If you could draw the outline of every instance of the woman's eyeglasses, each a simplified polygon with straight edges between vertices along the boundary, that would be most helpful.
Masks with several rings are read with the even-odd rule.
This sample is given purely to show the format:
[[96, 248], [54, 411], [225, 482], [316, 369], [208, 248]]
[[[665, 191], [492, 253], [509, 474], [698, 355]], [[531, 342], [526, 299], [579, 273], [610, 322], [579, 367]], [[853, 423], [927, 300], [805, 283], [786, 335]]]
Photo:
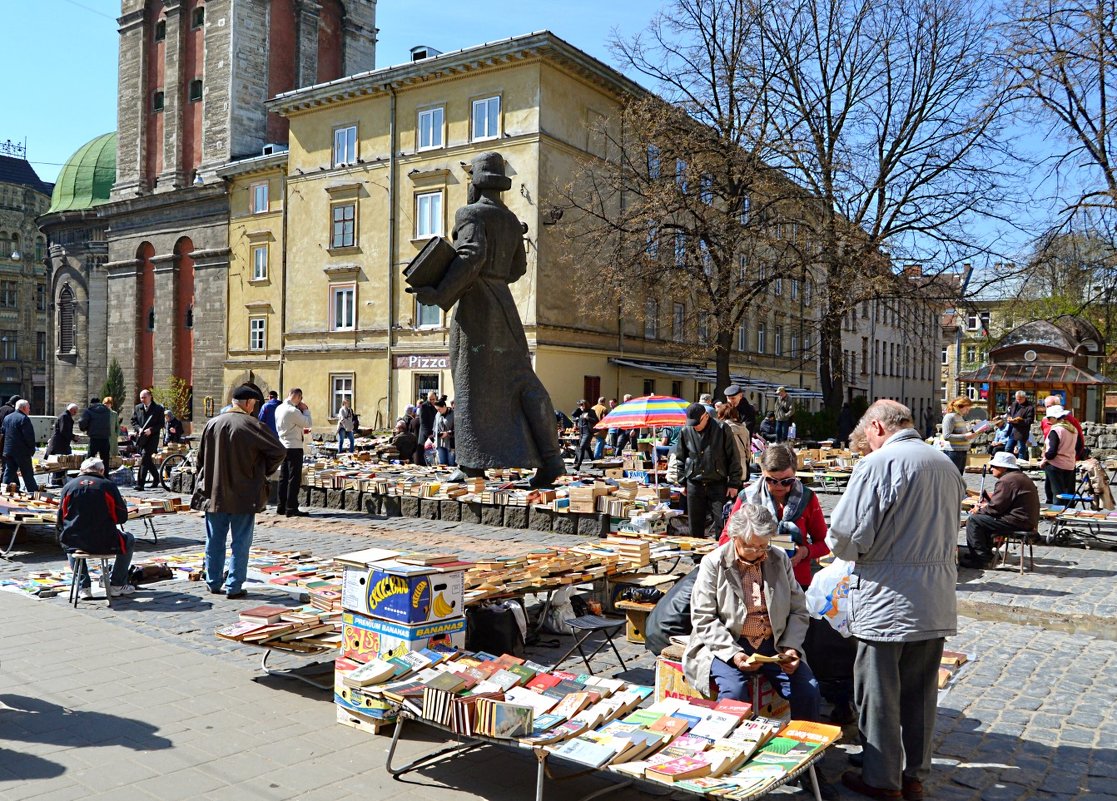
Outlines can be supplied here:
[[777, 485], [785, 487], [789, 487], [793, 485], [797, 479], [795, 477], [783, 478], [781, 479], [768, 476], [764, 476], [765, 480], [769, 485]]

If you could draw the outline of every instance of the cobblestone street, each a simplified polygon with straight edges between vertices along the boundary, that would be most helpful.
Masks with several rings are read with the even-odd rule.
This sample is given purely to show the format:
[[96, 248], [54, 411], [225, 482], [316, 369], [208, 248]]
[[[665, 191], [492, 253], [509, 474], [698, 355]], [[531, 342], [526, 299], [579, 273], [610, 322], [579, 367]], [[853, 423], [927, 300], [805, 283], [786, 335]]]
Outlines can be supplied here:
[[[149, 585], [108, 609], [102, 602], [85, 602], [74, 612], [61, 597], [41, 601], [0, 592], [0, 612], [6, 620], [0, 662], [0, 700], [17, 711], [0, 712], [0, 793], [4, 799], [97, 797], [322, 798], [376, 797], [497, 799], [531, 797], [535, 768], [528, 755], [512, 758], [490, 747], [394, 781], [382, 768], [386, 737], [373, 737], [338, 726], [327, 693], [258, 673], [259, 649], [214, 638], [213, 629], [234, 620], [239, 609], [286, 596], [252, 584], [247, 598], [232, 602], [206, 593], [204, 584], [180, 580]], [[947, 646], [972, 658], [940, 700], [935, 770], [928, 788], [928, 798], [985, 801], [1028, 797], [1117, 799], [1117, 756], [1106, 732], [1117, 723], [1117, 687], [1107, 678], [1116, 670], [1117, 552], [1041, 545], [1036, 548], [1036, 569], [1021, 576], [1013, 569], [959, 572], [960, 630]], [[356, 513], [316, 510], [312, 517], [294, 520], [267, 513], [258, 518], [256, 546], [304, 549], [323, 556], [371, 546], [458, 552], [467, 557], [583, 542], [583, 537], [410, 518], [379, 519]], [[136, 562], [154, 553], [199, 552], [205, 536], [199, 515], [158, 518], [158, 546], [133, 523], [138, 539]], [[62, 566], [61, 555], [44, 529], [22, 537], [10, 562], [0, 562], [0, 576]], [[621, 649], [632, 679], [651, 682], [652, 657], [638, 646], [626, 644]], [[400, 759], [434, 746], [410, 728]], [[825, 775], [834, 780], [846, 764], [837, 748], [823, 763]], [[601, 779], [583, 778], [562, 789], [583, 794], [603, 785]], [[528, 650], [544, 663], [560, 652], [549, 648]], [[596, 662], [608, 674], [621, 669], [613, 657]], [[838, 496], [823, 495], [823, 507], [829, 514]], [[626, 789], [612, 798], [644, 797]], [[488, 766], [502, 765], [498, 780]]]

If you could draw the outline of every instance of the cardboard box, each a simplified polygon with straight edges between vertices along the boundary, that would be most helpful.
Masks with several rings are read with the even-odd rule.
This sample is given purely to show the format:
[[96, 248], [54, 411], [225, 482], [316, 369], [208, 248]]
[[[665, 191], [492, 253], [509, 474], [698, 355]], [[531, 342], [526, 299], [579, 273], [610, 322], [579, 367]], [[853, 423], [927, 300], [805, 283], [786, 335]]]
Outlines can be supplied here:
[[407, 625], [346, 611], [342, 615], [342, 650], [343, 656], [363, 662], [391, 651], [403, 644], [408, 651], [417, 651], [435, 644], [444, 644], [460, 649], [465, 648], [465, 618], [461, 617], [416, 625]]
[[[461, 616], [464, 611], [464, 571], [440, 572], [434, 569], [412, 568], [386, 561], [374, 564], [368, 569], [347, 567], [344, 574], [342, 605], [345, 610], [406, 624], [428, 623]], [[405, 576], [402, 567], [408, 567]]]
[[[656, 659], [655, 700], [659, 701], [666, 697], [686, 699], [703, 697], [693, 687], [688, 684], [683, 673], [682, 663], [662, 656]], [[755, 686], [757, 696], [751, 700], [756, 714], [762, 716], [790, 720], [790, 704], [776, 692], [769, 681], [761, 677]]]

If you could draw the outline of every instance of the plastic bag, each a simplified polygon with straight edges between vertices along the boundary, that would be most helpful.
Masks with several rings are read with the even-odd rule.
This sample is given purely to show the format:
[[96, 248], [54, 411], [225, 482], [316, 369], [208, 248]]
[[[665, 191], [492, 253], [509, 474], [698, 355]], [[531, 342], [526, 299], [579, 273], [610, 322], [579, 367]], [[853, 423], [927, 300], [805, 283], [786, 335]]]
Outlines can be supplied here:
[[573, 593], [573, 587], [565, 586], [556, 590], [552, 596], [550, 605], [546, 616], [541, 624], [541, 629], [546, 632], [554, 634], [569, 635], [573, 633], [565, 621], [576, 617], [571, 597]]
[[806, 592], [807, 607], [811, 616], [827, 621], [842, 637], [850, 637], [848, 614], [849, 610], [848, 595], [854, 563], [835, 558], [833, 562], [815, 574]]

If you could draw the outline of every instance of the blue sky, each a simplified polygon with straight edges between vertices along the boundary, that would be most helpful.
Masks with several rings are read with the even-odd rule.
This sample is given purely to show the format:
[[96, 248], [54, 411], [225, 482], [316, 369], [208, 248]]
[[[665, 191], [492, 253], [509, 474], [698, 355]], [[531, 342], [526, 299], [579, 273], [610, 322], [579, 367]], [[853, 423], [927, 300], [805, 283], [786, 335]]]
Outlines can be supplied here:
[[[62, 163], [85, 142], [116, 127], [116, 71], [118, 48], [116, 21], [120, 8], [119, 0], [3, 0], [5, 41], [0, 51], [3, 102], [0, 107], [0, 140], [28, 141], [28, 156], [42, 179], [53, 181]], [[660, 5], [654, 0], [565, 0], [561, 3], [531, 0], [379, 0], [377, 7], [378, 42], [377, 67], [408, 61], [410, 47], [421, 43], [446, 51], [546, 28], [593, 55], [612, 64], [607, 42], [614, 27], [631, 34], [644, 27]]]

